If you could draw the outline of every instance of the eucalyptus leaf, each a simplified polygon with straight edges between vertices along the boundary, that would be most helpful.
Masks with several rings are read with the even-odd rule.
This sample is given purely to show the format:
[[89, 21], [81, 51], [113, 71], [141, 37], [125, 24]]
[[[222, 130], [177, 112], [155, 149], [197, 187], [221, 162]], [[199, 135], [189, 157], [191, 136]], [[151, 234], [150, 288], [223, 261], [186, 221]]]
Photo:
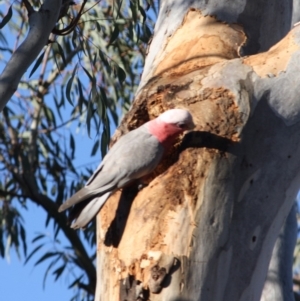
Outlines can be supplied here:
[[12, 5], [11, 5], [8, 10], [7, 14], [4, 17], [0, 23], [0, 29], [2, 29], [10, 20], [13, 15]]
[[71, 97], [71, 90], [74, 78], [77, 70], [78, 64], [76, 64], [72, 72], [70, 79], [68, 81], [66, 88], [66, 96], [69, 103], [73, 106], [73, 103]]
[[32, 76], [39, 66], [43, 60], [45, 53], [45, 51], [43, 51], [43, 52], [38, 58], [35, 63], [35, 64], [32, 69], [29, 75], [29, 78]]

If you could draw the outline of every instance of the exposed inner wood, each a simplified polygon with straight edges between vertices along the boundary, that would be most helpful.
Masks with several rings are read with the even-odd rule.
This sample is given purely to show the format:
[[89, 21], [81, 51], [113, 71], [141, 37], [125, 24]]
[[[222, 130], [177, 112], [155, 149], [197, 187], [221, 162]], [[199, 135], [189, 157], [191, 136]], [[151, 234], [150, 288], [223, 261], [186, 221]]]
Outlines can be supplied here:
[[254, 70], [260, 77], [264, 77], [277, 76], [280, 72], [284, 72], [286, 69], [291, 57], [296, 51], [300, 49], [299, 45], [295, 43], [295, 38], [292, 30], [287, 36], [274, 46], [267, 51], [268, 52], [261, 53], [254, 55], [248, 57], [243, 60], [244, 64], [251, 66]]
[[203, 16], [200, 11], [194, 10], [190, 10], [184, 19], [180, 28], [176, 31], [174, 35], [170, 37], [163, 49], [163, 54], [157, 67], [154, 72], [153, 76], [164, 74], [181, 74], [207, 66], [222, 61], [239, 57], [239, 48], [246, 42], [246, 37], [241, 27], [235, 24], [230, 25], [217, 21], [214, 17], [208, 16]]

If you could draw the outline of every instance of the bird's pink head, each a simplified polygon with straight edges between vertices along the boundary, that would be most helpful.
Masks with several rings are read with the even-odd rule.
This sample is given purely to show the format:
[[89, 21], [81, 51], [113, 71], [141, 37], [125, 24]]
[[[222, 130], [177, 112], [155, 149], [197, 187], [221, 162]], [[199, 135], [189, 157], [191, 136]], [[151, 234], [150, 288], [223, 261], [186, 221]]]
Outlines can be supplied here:
[[150, 133], [156, 137], [163, 145], [167, 149], [173, 144], [178, 136], [185, 131], [193, 129], [195, 127], [192, 116], [189, 111], [182, 109], [172, 109], [167, 111], [166, 111], [156, 118], [148, 123], [148, 128]]

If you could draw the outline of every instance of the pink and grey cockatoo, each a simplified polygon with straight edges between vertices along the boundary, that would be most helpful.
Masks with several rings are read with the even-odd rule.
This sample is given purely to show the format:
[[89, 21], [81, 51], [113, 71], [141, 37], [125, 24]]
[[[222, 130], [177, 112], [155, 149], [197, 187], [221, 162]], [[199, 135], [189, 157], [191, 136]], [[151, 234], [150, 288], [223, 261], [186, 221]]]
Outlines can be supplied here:
[[74, 206], [70, 214], [71, 219], [76, 219], [71, 228], [84, 228], [94, 217], [99, 211], [109, 196], [117, 190], [126, 186], [132, 182], [145, 176], [152, 172], [160, 162], [164, 155], [175, 142], [177, 137], [185, 131], [195, 128], [192, 116], [187, 110], [181, 109], [172, 109], [166, 111], [156, 118], [150, 121], [121, 137], [112, 147], [94, 173], [83, 188], [73, 195], [63, 204], [59, 208], [59, 212], [63, 211]]

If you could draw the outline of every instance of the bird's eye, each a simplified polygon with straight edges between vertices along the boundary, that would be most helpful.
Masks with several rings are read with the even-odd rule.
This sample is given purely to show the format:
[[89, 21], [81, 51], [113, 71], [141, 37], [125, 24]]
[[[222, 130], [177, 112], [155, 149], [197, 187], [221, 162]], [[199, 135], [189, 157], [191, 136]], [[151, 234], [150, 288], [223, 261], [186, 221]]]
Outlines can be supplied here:
[[185, 123], [178, 123], [178, 127], [182, 129], [184, 129], [186, 127]]

